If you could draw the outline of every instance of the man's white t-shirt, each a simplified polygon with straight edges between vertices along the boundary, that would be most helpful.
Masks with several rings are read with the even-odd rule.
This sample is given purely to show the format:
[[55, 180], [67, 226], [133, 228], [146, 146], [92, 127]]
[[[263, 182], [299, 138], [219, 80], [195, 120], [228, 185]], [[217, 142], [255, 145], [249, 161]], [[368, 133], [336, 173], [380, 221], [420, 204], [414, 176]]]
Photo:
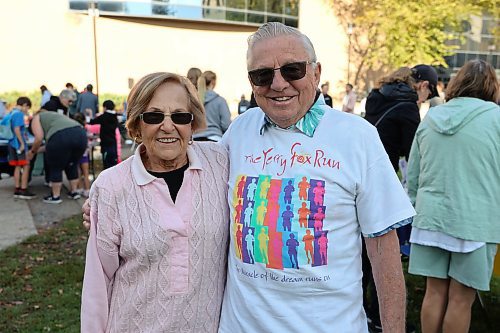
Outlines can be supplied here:
[[[252, 109], [236, 119], [224, 136], [222, 142], [228, 148], [230, 156], [230, 171], [228, 201], [231, 208], [230, 234], [231, 238], [228, 263], [228, 276], [219, 331], [224, 333], [301, 332], [367, 332], [366, 319], [362, 304], [361, 272], [361, 244], [360, 233], [369, 234], [379, 232], [400, 221], [416, 215], [392, 167], [375, 128], [363, 119], [325, 106], [326, 110], [312, 138], [295, 129], [289, 130], [268, 126], [261, 132], [265, 114], [258, 108]], [[255, 208], [255, 213], [236, 213], [241, 207]], [[244, 241], [251, 232], [253, 242], [236, 241], [240, 230]], [[263, 202], [266, 207], [264, 218], [256, 212]], [[258, 237], [263, 231], [268, 237]], [[261, 252], [267, 248], [267, 255]]]

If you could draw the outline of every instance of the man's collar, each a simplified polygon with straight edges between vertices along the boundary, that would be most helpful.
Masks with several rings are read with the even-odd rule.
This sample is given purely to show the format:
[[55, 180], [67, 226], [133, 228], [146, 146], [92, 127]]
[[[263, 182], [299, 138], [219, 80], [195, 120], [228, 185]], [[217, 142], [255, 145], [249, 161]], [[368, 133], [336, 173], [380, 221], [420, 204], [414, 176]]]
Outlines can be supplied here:
[[[296, 129], [309, 137], [313, 137], [315, 131], [319, 123], [323, 116], [325, 111], [322, 106], [326, 105], [324, 98], [320, 91], [318, 90], [315, 97], [315, 101], [311, 108], [307, 112], [297, 123], [284, 129], [289, 130]], [[262, 125], [260, 129], [260, 133], [262, 136], [267, 127], [278, 127], [265, 113]]]
[[114, 110], [105, 110], [106, 113], [115, 114], [116, 114], [116, 111]]

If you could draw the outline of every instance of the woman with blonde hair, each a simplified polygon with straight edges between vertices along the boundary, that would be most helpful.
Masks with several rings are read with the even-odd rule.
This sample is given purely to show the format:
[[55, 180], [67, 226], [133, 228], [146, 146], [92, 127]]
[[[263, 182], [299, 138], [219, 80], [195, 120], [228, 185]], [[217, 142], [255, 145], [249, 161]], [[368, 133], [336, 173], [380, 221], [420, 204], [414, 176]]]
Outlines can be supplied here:
[[201, 141], [212, 141], [216, 142], [220, 140], [231, 123], [231, 115], [226, 100], [215, 92], [214, 89], [217, 80], [215, 72], [209, 71], [205, 71], [198, 80], [198, 94], [200, 101], [203, 101], [206, 113], [207, 125], [207, 129], [201, 132], [199, 132], [193, 135], [194, 140]]
[[93, 184], [90, 193], [90, 235], [87, 246], [86, 261], [82, 295], [81, 320], [81, 332], [217, 332], [225, 282], [229, 213], [227, 203], [228, 158], [224, 147], [214, 143], [192, 143], [192, 132], [205, 126], [204, 110], [198, 99], [195, 88], [186, 78], [170, 73], [153, 73], [142, 78], [132, 89], [128, 98], [127, 121], [126, 126], [130, 136], [140, 143], [133, 156], [119, 164], [103, 171]]
[[191, 83], [197, 88], [198, 80], [202, 73], [202, 71], [198, 68], [193, 67], [189, 69], [186, 76]]
[[500, 108], [497, 104], [499, 96], [499, 84], [493, 67], [483, 60], [473, 60], [466, 63], [448, 85], [446, 92], [446, 103], [430, 109], [417, 131], [410, 155], [408, 170], [408, 189], [410, 198], [417, 211], [410, 240], [412, 244], [409, 268], [409, 273], [426, 276], [426, 289], [421, 312], [422, 333], [447, 332], [468, 332], [471, 318], [471, 309], [477, 290], [488, 291], [489, 287], [497, 245], [500, 241], [500, 205], [498, 197], [500, 190]]

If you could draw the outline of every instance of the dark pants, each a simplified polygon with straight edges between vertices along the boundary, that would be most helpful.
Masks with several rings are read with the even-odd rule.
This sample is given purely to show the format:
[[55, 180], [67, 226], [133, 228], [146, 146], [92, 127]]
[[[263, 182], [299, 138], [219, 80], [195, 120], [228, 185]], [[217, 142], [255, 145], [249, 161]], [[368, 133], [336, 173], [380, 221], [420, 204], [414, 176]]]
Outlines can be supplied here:
[[62, 182], [62, 171], [64, 170], [69, 181], [70, 180], [78, 179], [78, 162], [83, 155], [87, 147], [87, 138], [85, 130], [79, 126], [61, 130], [52, 135], [46, 145], [46, 166], [48, 167], [49, 179], [52, 182]]
[[103, 169], [106, 169], [111, 167], [117, 164], [118, 160], [117, 151], [117, 146], [115, 145], [112, 145], [108, 146], [101, 146], [102, 157], [103, 161]]

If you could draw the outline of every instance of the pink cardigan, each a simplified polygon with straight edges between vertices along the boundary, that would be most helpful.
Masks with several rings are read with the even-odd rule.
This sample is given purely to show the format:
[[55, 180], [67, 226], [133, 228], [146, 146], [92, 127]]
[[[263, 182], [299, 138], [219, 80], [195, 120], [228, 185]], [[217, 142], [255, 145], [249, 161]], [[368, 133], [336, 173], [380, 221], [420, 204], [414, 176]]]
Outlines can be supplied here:
[[92, 186], [90, 194], [91, 208], [91, 229], [87, 247], [86, 263], [82, 294], [81, 325], [82, 332], [217, 332], [225, 280], [229, 214], [227, 202], [228, 156], [223, 147], [213, 143], [194, 143], [188, 150], [189, 165], [175, 203], [171, 199], [168, 188], [163, 179], [155, 178], [146, 171], [140, 157], [139, 151], [144, 148], [139, 146], [134, 155], [122, 163], [102, 172]]

